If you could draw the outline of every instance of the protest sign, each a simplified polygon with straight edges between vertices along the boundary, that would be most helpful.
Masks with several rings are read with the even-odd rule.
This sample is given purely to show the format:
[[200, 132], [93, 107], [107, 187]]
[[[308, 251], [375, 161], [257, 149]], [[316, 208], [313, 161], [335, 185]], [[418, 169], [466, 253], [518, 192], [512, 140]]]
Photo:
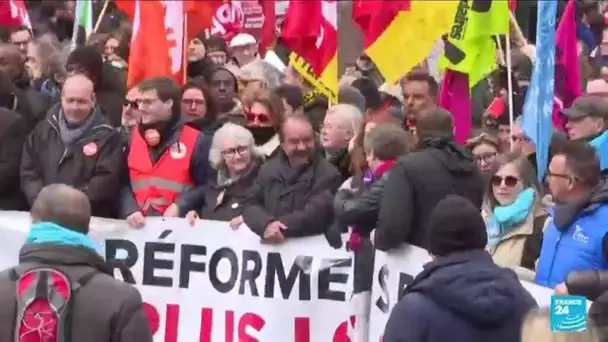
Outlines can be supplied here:
[[[107, 259], [122, 259], [131, 269], [144, 301], [156, 342], [197, 341], [207, 342], [226, 341], [289, 341], [300, 342], [323, 341], [346, 341], [350, 311], [349, 299], [352, 286], [351, 279], [352, 260], [349, 253], [332, 249], [322, 236], [290, 240], [279, 246], [261, 245], [259, 237], [244, 227], [236, 231], [230, 229], [227, 222], [199, 221], [193, 228], [183, 219], [149, 218], [146, 227], [140, 230], [128, 228], [123, 221], [97, 219], [92, 223], [90, 235], [101, 245], [99, 249]], [[25, 239], [30, 223], [28, 213], [3, 211], [0, 215], [0, 237], [2, 241], [0, 268], [7, 268], [17, 263], [18, 252]]]
[[[369, 334], [369, 342], [377, 342], [382, 341], [383, 332], [391, 310], [399, 300], [399, 295], [405, 287], [411, 284], [417, 274], [421, 272], [425, 263], [431, 261], [431, 257], [426, 250], [410, 245], [404, 245], [399, 248], [388, 253], [376, 251], [372, 292], [371, 299]], [[550, 305], [550, 300], [553, 293], [551, 289], [546, 288], [527, 282], [522, 281], [522, 285], [528, 290], [535, 299], [540, 307], [546, 307]]]

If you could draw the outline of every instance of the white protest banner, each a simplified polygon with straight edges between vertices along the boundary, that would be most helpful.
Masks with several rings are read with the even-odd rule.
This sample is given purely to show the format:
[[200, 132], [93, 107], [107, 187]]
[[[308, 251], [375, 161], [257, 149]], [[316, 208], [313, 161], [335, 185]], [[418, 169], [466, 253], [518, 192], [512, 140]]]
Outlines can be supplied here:
[[[193, 228], [183, 219], [149, 218], [146, 227], [140, 230], [129, 229], [123, 221], [97, 219], [92, 222], [90, 235], [98, 242], [107, 259], [123, 259], [131, 269], [143, 298], [156, 341], [247, 342], [261, 341], [276, 342], [346, 341], [351, 308], [347, 301], [352, 287], [352, 259], [349, 253], [332, 249], [322, 236], [289, 240], [280, 246], [261, 245], [259, 237], [244, 227], [234, 232], [226, 222], [200, 221]], [[16, 265], [19, 250], [25, 239], [30, 223], [28, 212], [0, 212], [0, 269]]]
[[[430, 256], [426, 250], [413, 246], [405, 244], [399, 248], [388, 253], [377, 251], [375, 255], [374, 275], [372, 288], [370, 318], [369, 333], [369, 342], [381, 342], [385, 326], [391, 310], [399, 300], [399, 295], [406, 286], [411, 284], [415, 276], [422, 271], [424, 264], [432, 260]], [[550, 302], [550, 298], [553, 293], [551, 289], [546, 288], [530, 283], [522, 281], [522, 285], [528, 290], [535, 299], [540, 307], [549, 306]]]

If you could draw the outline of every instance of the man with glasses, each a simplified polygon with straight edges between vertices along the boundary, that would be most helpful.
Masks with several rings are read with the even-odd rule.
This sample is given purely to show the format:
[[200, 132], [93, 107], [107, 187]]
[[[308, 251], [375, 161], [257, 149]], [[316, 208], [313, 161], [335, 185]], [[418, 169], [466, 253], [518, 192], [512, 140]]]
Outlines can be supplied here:
[[32, 35], [30, 29], [26, 26], [19, 26], [12, 29], [10, 35], [9, 39], [10, 43], [14, 45], [18, 48], [20, 53], [24, 60], [25, 60], [27, 54], [28, 44], [32, 40]]
[[139, 122], [133, 132], [127, 154], [127, 162], [129, 173], [128, 182], [121, 193], [121, 216], [125, 217], [130, 225], [136, 228], [145, 226], [145, 216], [156, 216], [175, 217], [180, 214], [180, 207], [186, 212], [192, 209], [180, 204], [181, 196], [190, 189], [195, 193], [202, 189], [210, 173], [208, 158], [209, 150], [208, 142], [199, 131], [186, 125], [181, 118], [181, 89], [171, 78], [161, 77], [142, 81], [137, 87], [136, 100]]
[[557, 205], [550, 211], [544, 232], [540, 256], [537, 266], [536, 284], [552, 288], [565, 281], [570, 272], [576, 270], [608, 270], [608, 223], [608, 187], [602, 180], [600, 169], [600, 162], [593, 147], [583, 141], [569, 141], [564, 143], [552, 158], [547, 173], [547, 184]]

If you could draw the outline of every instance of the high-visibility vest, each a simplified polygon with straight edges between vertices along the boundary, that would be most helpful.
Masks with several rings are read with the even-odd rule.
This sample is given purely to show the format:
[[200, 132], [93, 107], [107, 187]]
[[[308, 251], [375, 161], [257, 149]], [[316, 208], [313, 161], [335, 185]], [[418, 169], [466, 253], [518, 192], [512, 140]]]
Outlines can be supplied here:
[[184, 125], [178, 141], [164, 151], [158, 162], [154, 164], [150, 158], [150, 154], [148, 150], [148, 145], [137, 129], [133, 134], [128, 159], [128, 163], [131, 186], [136, 200], [145, 216], [151, 208], [162, 213], [186, 190], [194, 186], [190, 174], [190, 165], [195, 146], [200, 132]]

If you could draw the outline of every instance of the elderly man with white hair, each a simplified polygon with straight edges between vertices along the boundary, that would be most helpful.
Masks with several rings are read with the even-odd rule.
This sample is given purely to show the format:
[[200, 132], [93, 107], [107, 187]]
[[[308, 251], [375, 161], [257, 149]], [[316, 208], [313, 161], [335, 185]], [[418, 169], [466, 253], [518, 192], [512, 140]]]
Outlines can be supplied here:
[[283, 74], [280, 70], [265, 60], [257, 59], [241, 67], [239, 74], [239, 80], [242, 82], [246, 89], [256, 90], [260, 88], [266, 88], [273, 89], [278, 87], [282, 84]]
[[186, 216], [192, 225], [198, 218], [221, 221], [230, 221], [230, 225], [236, 230], [243, 222], [241, 215], [245, 201], [249, 194], [248, 191], [255, 179], [262, 161], [260, 154], [256, 150], [253, 136], [245, 127], [227, 122], [214, 134], [209, 154], [209, 160], [212, 166], [217, 172], [216, 179], [197, 194], [192, 194], [186, 202], [187, 208], [180, 208], [180, 212], [189, 211]]
[[344, 181], [351, 176], [349, 149], [349, 144], [359, 132], [363, 123], [363, 115], [357, 107], [347, 104], [339, 104], [329, 108], [324, 119], [321, 131], [321, 144], [325, 152], [325, 156], [333, 165], [337, 167]]

